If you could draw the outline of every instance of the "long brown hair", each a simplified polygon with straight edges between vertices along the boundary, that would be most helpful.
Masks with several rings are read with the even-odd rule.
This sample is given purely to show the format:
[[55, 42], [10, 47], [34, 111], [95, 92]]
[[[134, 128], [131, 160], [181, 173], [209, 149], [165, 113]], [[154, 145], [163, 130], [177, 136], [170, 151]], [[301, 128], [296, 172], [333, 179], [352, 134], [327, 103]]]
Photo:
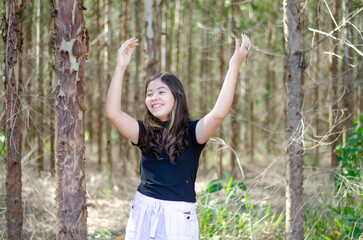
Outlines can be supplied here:
[[190, 120], [184, 89], [179, 79], [174, 75], [170, 73], [160, 73], [151, 77], [146, 84], [145, 89], [145, 96], [146, 94], [147, 88], [150, 82], [154, 80], [159, 79], [169, 87], [174, 97], [175, 101], [173, 109], [167, 122], [163, 122], [153, 116], [147, 108], [144, 118], [145, 134], [140, 135], [140, 141], [139, 146], [151, 157], [161, 160], [161, 156], [164, 151], [168, 154], [172, 163], [174, 163], [179, 154], [188, 147], [188, 143], [186, 139], [188, 124]]

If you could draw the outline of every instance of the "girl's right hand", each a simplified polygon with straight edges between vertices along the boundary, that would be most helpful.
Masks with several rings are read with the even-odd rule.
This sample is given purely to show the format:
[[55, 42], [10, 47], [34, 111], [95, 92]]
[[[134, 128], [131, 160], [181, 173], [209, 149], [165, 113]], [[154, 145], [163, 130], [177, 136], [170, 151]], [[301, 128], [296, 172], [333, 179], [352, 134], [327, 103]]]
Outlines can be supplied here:
[[134, 37], [135, 38], [131, 38], [124, 42], [118, 50], [118, 52], [117, 63], [118, 67], [124, 68], [124, 69], [129, 65], [132, 54], [134, 51], [135, 47], [139, 45], [138, 39]]

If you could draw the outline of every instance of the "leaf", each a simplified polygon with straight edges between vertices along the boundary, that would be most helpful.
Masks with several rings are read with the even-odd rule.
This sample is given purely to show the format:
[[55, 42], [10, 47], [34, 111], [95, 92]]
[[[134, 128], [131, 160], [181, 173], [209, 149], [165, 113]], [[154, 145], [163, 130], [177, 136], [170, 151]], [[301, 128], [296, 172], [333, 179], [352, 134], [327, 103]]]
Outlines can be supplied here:
[[323, 234], [321, 234], [321, 237], [327, 240], [331, 240], [332, 239], [328, 237]]
[[206, 188], [206, 192], [211, 193], [213, 193], [219, 191], [224, 188], [223, 187], [221, 183], [224, 181], [221, 179], [216, 179], [212, 181], [209, 184], [207, 190]]
[[226, 196], [227, 198], [230, 194], [232, 188], [233, 178], [232, 176], [229, 180], [229, 181], [226, 188]]

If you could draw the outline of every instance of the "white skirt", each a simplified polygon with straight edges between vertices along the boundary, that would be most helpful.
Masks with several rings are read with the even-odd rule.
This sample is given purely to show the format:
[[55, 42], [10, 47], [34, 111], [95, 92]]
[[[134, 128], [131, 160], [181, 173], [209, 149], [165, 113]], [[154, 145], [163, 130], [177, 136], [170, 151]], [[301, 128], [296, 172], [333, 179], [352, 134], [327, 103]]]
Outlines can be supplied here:
[[158, 240], [199, 240], [199, 235], [198, 222], [196, 214], [196, 204], [194, 203], [177, 201], [171, 201], [161, 200], [146, 196], [137, 191], [135, 195], [135, 199], [131, 202], [131, 210], [126, 229], [126, 233], [125, 240], [151, 240], [149, 239]]

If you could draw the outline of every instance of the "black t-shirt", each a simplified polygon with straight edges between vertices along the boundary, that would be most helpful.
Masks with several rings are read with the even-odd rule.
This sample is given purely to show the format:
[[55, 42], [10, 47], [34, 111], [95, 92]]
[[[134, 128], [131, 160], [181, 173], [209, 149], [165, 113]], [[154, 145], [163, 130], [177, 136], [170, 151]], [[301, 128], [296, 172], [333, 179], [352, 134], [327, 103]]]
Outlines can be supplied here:
[[[149, 156], [141, 148], [140, 174], [141, 178], [141, 182], [138, 187], [138, 191], [143, 194], [157, 199], [166, 200], [192, 202], [196, 202], [195, 184], [199, 160], [200, 155], [205, 145], [206, 144], [199, 144], [196, 139], [195, 131], [198, 120], [188, 122], [187, 139], [189, 145], [187, 149], [180, 153], [178, 157], [175, 160], [175, 164], [171, 163], [168, 155], [164, 152], [162, 155], [162, 160], [158, 160]], [[140, 139], [140, 135], [144, 133], [145, 129], [142, 121], [138, 121], [139, 125], [139, 141]]]

